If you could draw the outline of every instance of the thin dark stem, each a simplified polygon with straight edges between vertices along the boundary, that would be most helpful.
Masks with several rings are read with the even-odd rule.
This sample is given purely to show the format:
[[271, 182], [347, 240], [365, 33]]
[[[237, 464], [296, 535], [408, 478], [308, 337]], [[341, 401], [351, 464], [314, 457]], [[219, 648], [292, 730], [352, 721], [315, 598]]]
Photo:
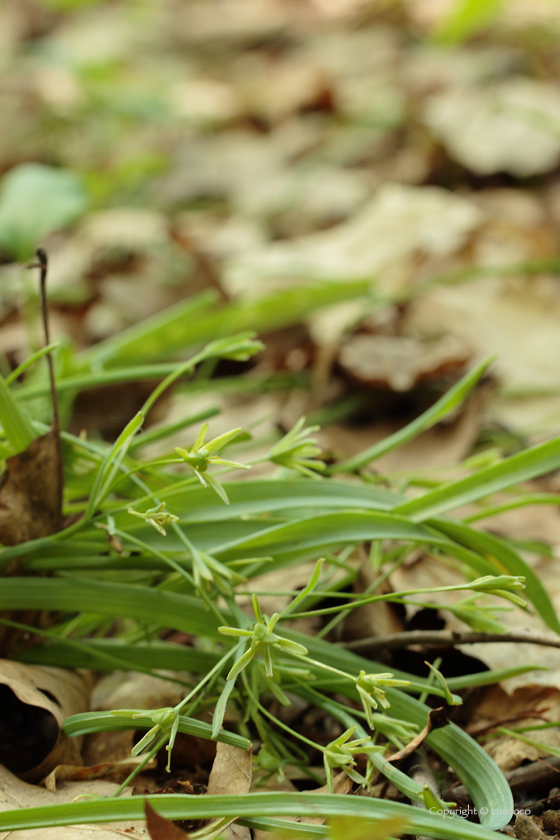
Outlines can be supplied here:
[[[46, 286], [48, 270], [48, 257], [45, 249], [39, 248], [36, 253], [39, 262], [35, 265], [40, 269], [40, 290], [41, 310], [44, 334], [45, 345], [50, 345], [50, 333], [48, 317]], [[53, 412], [53, 428], [60, 434], [60, 423], [58, 402], [52, 353], [47, 353], [47, 360], [49, 371]]]
[[[52, 352], [48, 352], [46, 356], [49, 372], [51, 394], [53, 413], [53, 420], [52, 429], [56, 436], [58, 481], [59, 509], [62, 508], [64, 474], [62, 444], [59, 409]], [[48, 314], [47, 294], [48, 257], [44, 248], [38, 248], [36, 254], [38, 262], [31, 266], [40, 268], [40, 300], [45, 346], [50, 345], [50, 334]]]
[[366, 638], [350, 642], [338, 644], [346, 649], [367, 655], [376, 655], [383, 651], [400, 649], [416, 645], [454, 646], [465, 644], [500, 642], [504, 643], [511, 642], [526, 643], [560, 648], [560, 637], [547, 635], [526, 630], [507, 632], [502, 634], [496, 633], [468, 631], [464, 632], [442, 630], [438, 631], [431, 630], [427, 631], [420, 630]]

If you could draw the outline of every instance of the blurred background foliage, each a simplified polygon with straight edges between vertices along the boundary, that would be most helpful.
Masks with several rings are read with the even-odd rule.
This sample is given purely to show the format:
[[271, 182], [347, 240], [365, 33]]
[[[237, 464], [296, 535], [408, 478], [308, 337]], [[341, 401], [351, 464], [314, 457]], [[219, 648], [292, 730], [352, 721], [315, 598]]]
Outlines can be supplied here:
[[[559, 232], [560, 216], [560, 3], [552, 0], [91, 0], [4, 0], [0, 8], [0, 271], [3, 373], [15, 368], [39, 343], [33, 278], [20, 268], [39, 243], [50, 250], [53, 333], [63, 341], [57, 359], [60, 379], [109, 365], [121, 332], [175, 306], [154, 342], [150, 324], [131, 345], [140, 362], [179, 358], [191, 344], [224, 334], [224, 321], [211, 321], [211, 313], [225, 313], [236, 329], [256, 328], [268, 345], [250, 370], [234, 363], [205, 371], [186, 395], [177, 392], [165, 409], [172, 419], [212, 406], [289, 428], [304, 412], [327, 425], [321, 442], [329, 450], [350, 457], [416, 415], [480, 359], [497, 353], [492, 380], [452, 422], [380, 465], [387, 469], [435, 467], [458, 461], [478, 447], [496, 447], [503, 455], [560, 430]], [[146, 385], [132, 383], [88, 392], [67, 405], [68, 422], [112, 437], [146, 396]], [[180, 309], [186, 299], [211, 292], [201, 310]], [[44, 372], [20, 385], [41, 392]]]

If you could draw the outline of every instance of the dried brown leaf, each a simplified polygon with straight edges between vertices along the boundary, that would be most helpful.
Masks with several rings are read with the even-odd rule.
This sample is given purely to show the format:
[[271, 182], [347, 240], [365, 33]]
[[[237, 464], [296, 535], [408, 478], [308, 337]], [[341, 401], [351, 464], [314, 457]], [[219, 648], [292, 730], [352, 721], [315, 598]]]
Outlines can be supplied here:
[[[106, 762], [87, 767], [65, 764], [61, 764], [54, 768], [40, 783], [47, 789], [52, 792], [56, 791], [58, 783], [64, 781], [90, 781], [96, 779], [102, 779], [121, 784], [137, 766], [145, 760], [145, 756], [129, 757], [120, 761]], [[157, 762], [153, 757], [146, 766], [146, 770], [156, 768]]]
[[189, 835], [181, 829], [174, 823], [161, 816], [151, 807], [150, 803], [146, 799], [145, 807], [146, 822], [150, 837], [154, 840], [185, 840]]
[[15, 545], [52, 534], [60, 529], [62, 516], [61, 512], [62, 490], [58, 456], [58, 434], [54, 429], [45, 435], [34, 440], [26, 450], [7, 459], [5, 472], [0, 480], [0, 542], [5, 545]]
[[[73, 801], [78, 795], [111, 796], [116, 790], [118, 785], [105, 781], [75, 782], [63, 782], [55, 794], [40, 787], [29, 784], [18, 778], [0, 765], [0, 811], [59, 804]], [[114, 822], [110, 826], [92, 825], [68, 826], [37, 829], [32, 832], [33, 840], [118, 840], [124, 838], [131, 840], [146, 840], [149, 836], [143, 821]], [[10, 832], [0, 832], [0, 840], [30, 840], [30, 832], [22, 830]], [[131, 790], [127, 790], [121, 795], [130, 796]]]
[[444, 707], [430, 710], [428, 714], [428, 722], [422, 731], [416, 736], [402, 749], [387, 759], [391, 762], [396, 762], [412, 754], [418, 748], [433, 729], [441, 728], [448, 725], [449, 721]]
[[[207, 790], [208, 794], [224, 794], [231, 795], [248, 793], [251, 787], [252, 775], [252, 749], [245, 751], [224, 743], [218, 743], [214, 762], [210, 776]], [[235, 830], [229, 831], [234, 820], [214, 819], [207, 824], [205, 837], [209, 838], [222, 833], [228, 834], [241, 840], [247, 840], [250, 836], [244, 827], [235, 825]]]
[[514, 829], [514, 836], [520, 840], [546, 840], [547, 836], [538, 826], [532, 818], [521, 811], [517, 814]]
[[[81, 738], [70, 738], [62, 732], [63, 720], [70, 715], [87, 711], [91, 682], [88, 678], [62, 669], [34, 666], [0, 659], [0, 690], [4, 708], [12, 708], [12, 714], [5, 713], [2, 724], [3, 736], [0, 740], [0, 758], [3, 764], [27, 781], [37, 781], [45, 776], [57, 765], [64, 763], [77, 765], [81, 764], [80, 750]], [[19, 728], [14, 721], [19, 721]]]

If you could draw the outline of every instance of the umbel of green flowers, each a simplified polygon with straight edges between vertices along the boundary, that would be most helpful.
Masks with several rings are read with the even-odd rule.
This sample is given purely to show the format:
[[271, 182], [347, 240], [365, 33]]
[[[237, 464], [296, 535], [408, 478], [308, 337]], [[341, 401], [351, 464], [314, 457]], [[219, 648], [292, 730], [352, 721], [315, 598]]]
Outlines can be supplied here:
[[257, 621], [251, 630], [225, 626], [221, 626], [217, 629], [224, 635], [250, 638], [250, 645], [234, 665], [227, 676], [227, 680], [232, 680], [248, 665], [257, 653], [263, 653], [266, 676], [273, 677], [273, 667], [271, 655], [271, 649], [275, 647], [280, 650], [284, 650], [295, 655], [305, 655], [309, 652], [304, 646], [276, 634], [273, 630], [281, 615], [277, 613], [270, 618], [262, 615], [257, 597], [253, 594], [253, 607]]
[[187, 463], [204, 487], [210, 486], [227, 505], [229, 500], [223, 487], [216, 478], [207, 472], [209, 465], [221, 465], [250, 470], [250, 466], [220, 458], [217, 453], [240, 434], [241, 428], [234, 429], [205, 443], [204, 440], [208, 431], [208, 424], [204, 423], [193, 446], [189, 449], [175, 448], [175, 452]]

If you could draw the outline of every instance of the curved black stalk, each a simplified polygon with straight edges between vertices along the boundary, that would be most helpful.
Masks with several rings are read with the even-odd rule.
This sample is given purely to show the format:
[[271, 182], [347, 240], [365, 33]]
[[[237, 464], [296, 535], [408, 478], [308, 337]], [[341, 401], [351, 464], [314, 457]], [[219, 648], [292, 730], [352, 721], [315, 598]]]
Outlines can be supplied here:
[[[54, 367], [51, 351], [46, 356], [49, 372], [51, 394], [53, 413], [52, 429], [56, 436], [57, 456], [58, 487], [60, 507], [62, 509], [63, 483], [63, 463], [62, 442], [60, 432], [60, 419]], [[40, 302], [45, 346], [50, 345], [50, 334], [48, 314], [47, 296], [48, 254], [43, 248], [38, 248], [36, 252], [37, 262], [32, 264], [29, 268], [40, 268]]]

